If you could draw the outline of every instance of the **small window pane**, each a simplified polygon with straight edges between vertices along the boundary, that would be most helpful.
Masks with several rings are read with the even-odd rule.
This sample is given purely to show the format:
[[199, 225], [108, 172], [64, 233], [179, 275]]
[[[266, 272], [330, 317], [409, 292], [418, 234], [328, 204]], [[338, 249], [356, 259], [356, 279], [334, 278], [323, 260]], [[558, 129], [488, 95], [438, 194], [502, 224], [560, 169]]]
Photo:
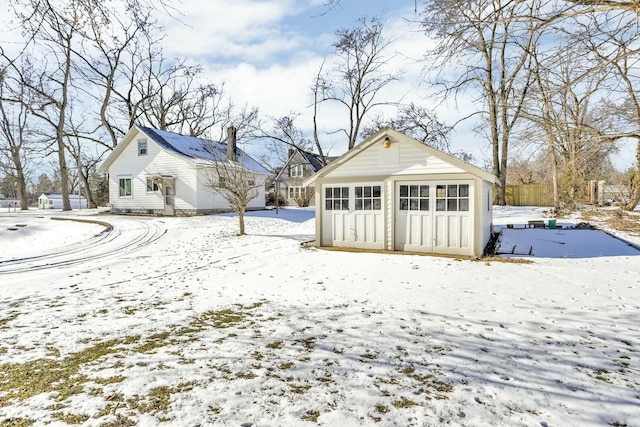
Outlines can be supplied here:
[[459, 188], [459, 197], [468, 197], [469, 195], [469, 185], [467, 184], [465, 185], [460, 185]]
[[457, 211], [457, 199], [449, 199], [447, 205], [447, 211]]
[[400, 197], [408, 197], [408, 186], [406, 185], [401, 185], [400, 188]]
[[340, 210], [342, 209], [341, 205], [341, 201], [339, 200], [334, 200], [333, 203], [334, 210]]
[[365, 187], [364, 188], [364, 197], [371, 197], [372, 191], [371, 187], [369, 186]]
[[379, 186], [373, 186], [373, 197], [381, 197], [381, 187]]
[[364, 210], [371, 210], [372, 206], [371, 204], [371, 200], [369, 199], [365, 199], [364, 202]]
[[342, 187], [342, 198], [348, 198], [349, 196], [349, 188], [347, 187]]
[[466, 199], [460, 199], [459, 202], [459, 211], [468, 211], [469, 209], [469, 200], [465, 198]]
[[373, 210], [381, 210], [381, 200], [379, 199], [373, 199]]
[[332, 198], [333, 193], [332, 188], [325, 188], [325, 198]]
[[410, 210], [418, 210], [418, 199], [410, 199]]
[[404, 198], [401, 198], [400, 201], [400, 210], [404, 210], [404, 211], [408, 210], [408, 199]]
[[413, 197], [418, 197], [419, 193], [419, 186], [415, 185], [411, 185], [410, 188], [410, 196]]
[[458, 191], [457, 185], [449, 185], [447, 189], [447, 196], [450, 197], [457, 197], [457, 189]]
[[328, 210], [333, 210], [333, 202], [330, 200], [326, 200], [325, 203], [325, 209]]
[[428, 186], [421, 185], [420, 188], [420, 197], [426, 198], [429, 197], [429, 186], [427, 185]]
[[437, 199], [436, 202], [436, 211], [446, 211], [446, 206], [445, 199]]
[[347, 200], [342, 200], [342, 210], [349, 210], [349, 201]]
[[429, 209], [429, 200], [427, 199], [420, 199], [420, 210], [423, 211], [428, 211]]
[[438, 185], [436, 188], [436, 196], [439, 197], [444, 197], [446, 196], [445, 187], [444, 185]]
[[362, 199], [356, 199], [355, 202], [355, 210], [362, 210], [363, 208], [363, 203]]
[[338, 187], [337, 187], [333, 189], [333, 197], [336, 198], [340, 198], [341, 196], [341, 189]]
[[363, 187], [355, 187], [355, 197], [357, 198], [361, 198], [363, 193]]

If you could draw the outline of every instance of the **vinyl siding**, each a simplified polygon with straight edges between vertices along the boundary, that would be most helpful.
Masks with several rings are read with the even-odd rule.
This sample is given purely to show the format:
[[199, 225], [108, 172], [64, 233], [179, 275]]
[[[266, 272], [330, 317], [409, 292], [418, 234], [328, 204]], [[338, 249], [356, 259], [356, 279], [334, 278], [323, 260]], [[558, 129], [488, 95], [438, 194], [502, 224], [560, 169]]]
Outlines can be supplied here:
[[[155, 175], [166, 175], [175, 177], [175, 210], [190, 210], [195, 209], [197, 201], [196, 188], [197, 181], [194, 166], [186, 160], [165, 151], [143, 133], [138, 133], [109, 168], [109, 198], [111, 205], [120, 210], [133, 209], [164, 209], [164, 204], [162, 192], [146, 192], [146, 178]], [[119, 178], [132, 178], [132, 195], [128, 197], [120, 197], [119, 192]], [[138, 146], [137, 141], [145, 138], [147, 142], [147, 156], [138, 156]]]
[[385, 148], [380, 144], [372, 146], [355, 156], [326, 175], [326, 179], [375, 175], [408, 175], [431, 174], [449, 174], [466, 173], [463, 170], [438, 158], [425, 153], [420, 147], [409, 144], [394, 143], [390, 148]]

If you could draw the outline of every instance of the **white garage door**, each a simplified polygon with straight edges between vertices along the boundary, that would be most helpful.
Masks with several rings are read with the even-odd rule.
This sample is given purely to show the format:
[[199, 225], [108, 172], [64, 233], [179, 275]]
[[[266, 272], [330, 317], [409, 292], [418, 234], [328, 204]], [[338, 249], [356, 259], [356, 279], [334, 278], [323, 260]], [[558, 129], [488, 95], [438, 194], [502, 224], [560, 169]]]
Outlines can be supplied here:
[[382, 185], [361, 184], [363, 185], [335, 186], [324, 186], [323, 190], [322, 241], [323, 246], [334, 246], [375, 249], [382, 249], [384, 245], [383, 235], [384, 231], [382, 204]]
[[452, 254], [469, 254], [471, 250], [472, 230], [471, 212], [472, 200], [471, 183], [449, 182], [397, 182], [395, 192], [395, 249], [400, 250]]

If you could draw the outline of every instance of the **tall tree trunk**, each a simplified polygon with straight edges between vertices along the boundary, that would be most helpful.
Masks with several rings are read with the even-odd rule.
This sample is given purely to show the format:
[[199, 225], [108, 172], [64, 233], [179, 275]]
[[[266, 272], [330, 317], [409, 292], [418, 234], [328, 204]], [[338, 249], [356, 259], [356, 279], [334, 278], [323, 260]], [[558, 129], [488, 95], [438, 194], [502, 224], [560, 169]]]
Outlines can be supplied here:
[[632, 178], [631, 183], [631, 192], [632, 190], [630, 201], [623, 208], [628, 211], [633, 211], [640, 202], [640, 138], [637, 143], [636, 162], [636, 170]]
[[28, 204], [26, 183], [23, 166], [20, 158], [19, 153], [12, 150], [12, 159], [16, 170], [17, 180], [17, 196], [20, 200], [21, 210], [28, 210]]

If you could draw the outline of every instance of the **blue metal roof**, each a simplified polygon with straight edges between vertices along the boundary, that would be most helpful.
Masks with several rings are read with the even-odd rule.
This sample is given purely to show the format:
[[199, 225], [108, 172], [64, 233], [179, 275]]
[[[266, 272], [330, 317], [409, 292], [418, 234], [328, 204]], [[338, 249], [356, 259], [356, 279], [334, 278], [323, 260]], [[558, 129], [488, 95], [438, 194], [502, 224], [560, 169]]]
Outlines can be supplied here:
[[[137, 127], [155, 142], [163, 148], [167, 150], [194, 160], [206, 163], [217, 161], [222, 161], [226, 159], [226, 143], [211, 141], [199, 138], [151, 128], [142, 126]], [[247, 169], [253, 172], [263, 174], [271, 174], [268, 170], [258, 162], [236, 146], [237, 157], [242, 165]]]

